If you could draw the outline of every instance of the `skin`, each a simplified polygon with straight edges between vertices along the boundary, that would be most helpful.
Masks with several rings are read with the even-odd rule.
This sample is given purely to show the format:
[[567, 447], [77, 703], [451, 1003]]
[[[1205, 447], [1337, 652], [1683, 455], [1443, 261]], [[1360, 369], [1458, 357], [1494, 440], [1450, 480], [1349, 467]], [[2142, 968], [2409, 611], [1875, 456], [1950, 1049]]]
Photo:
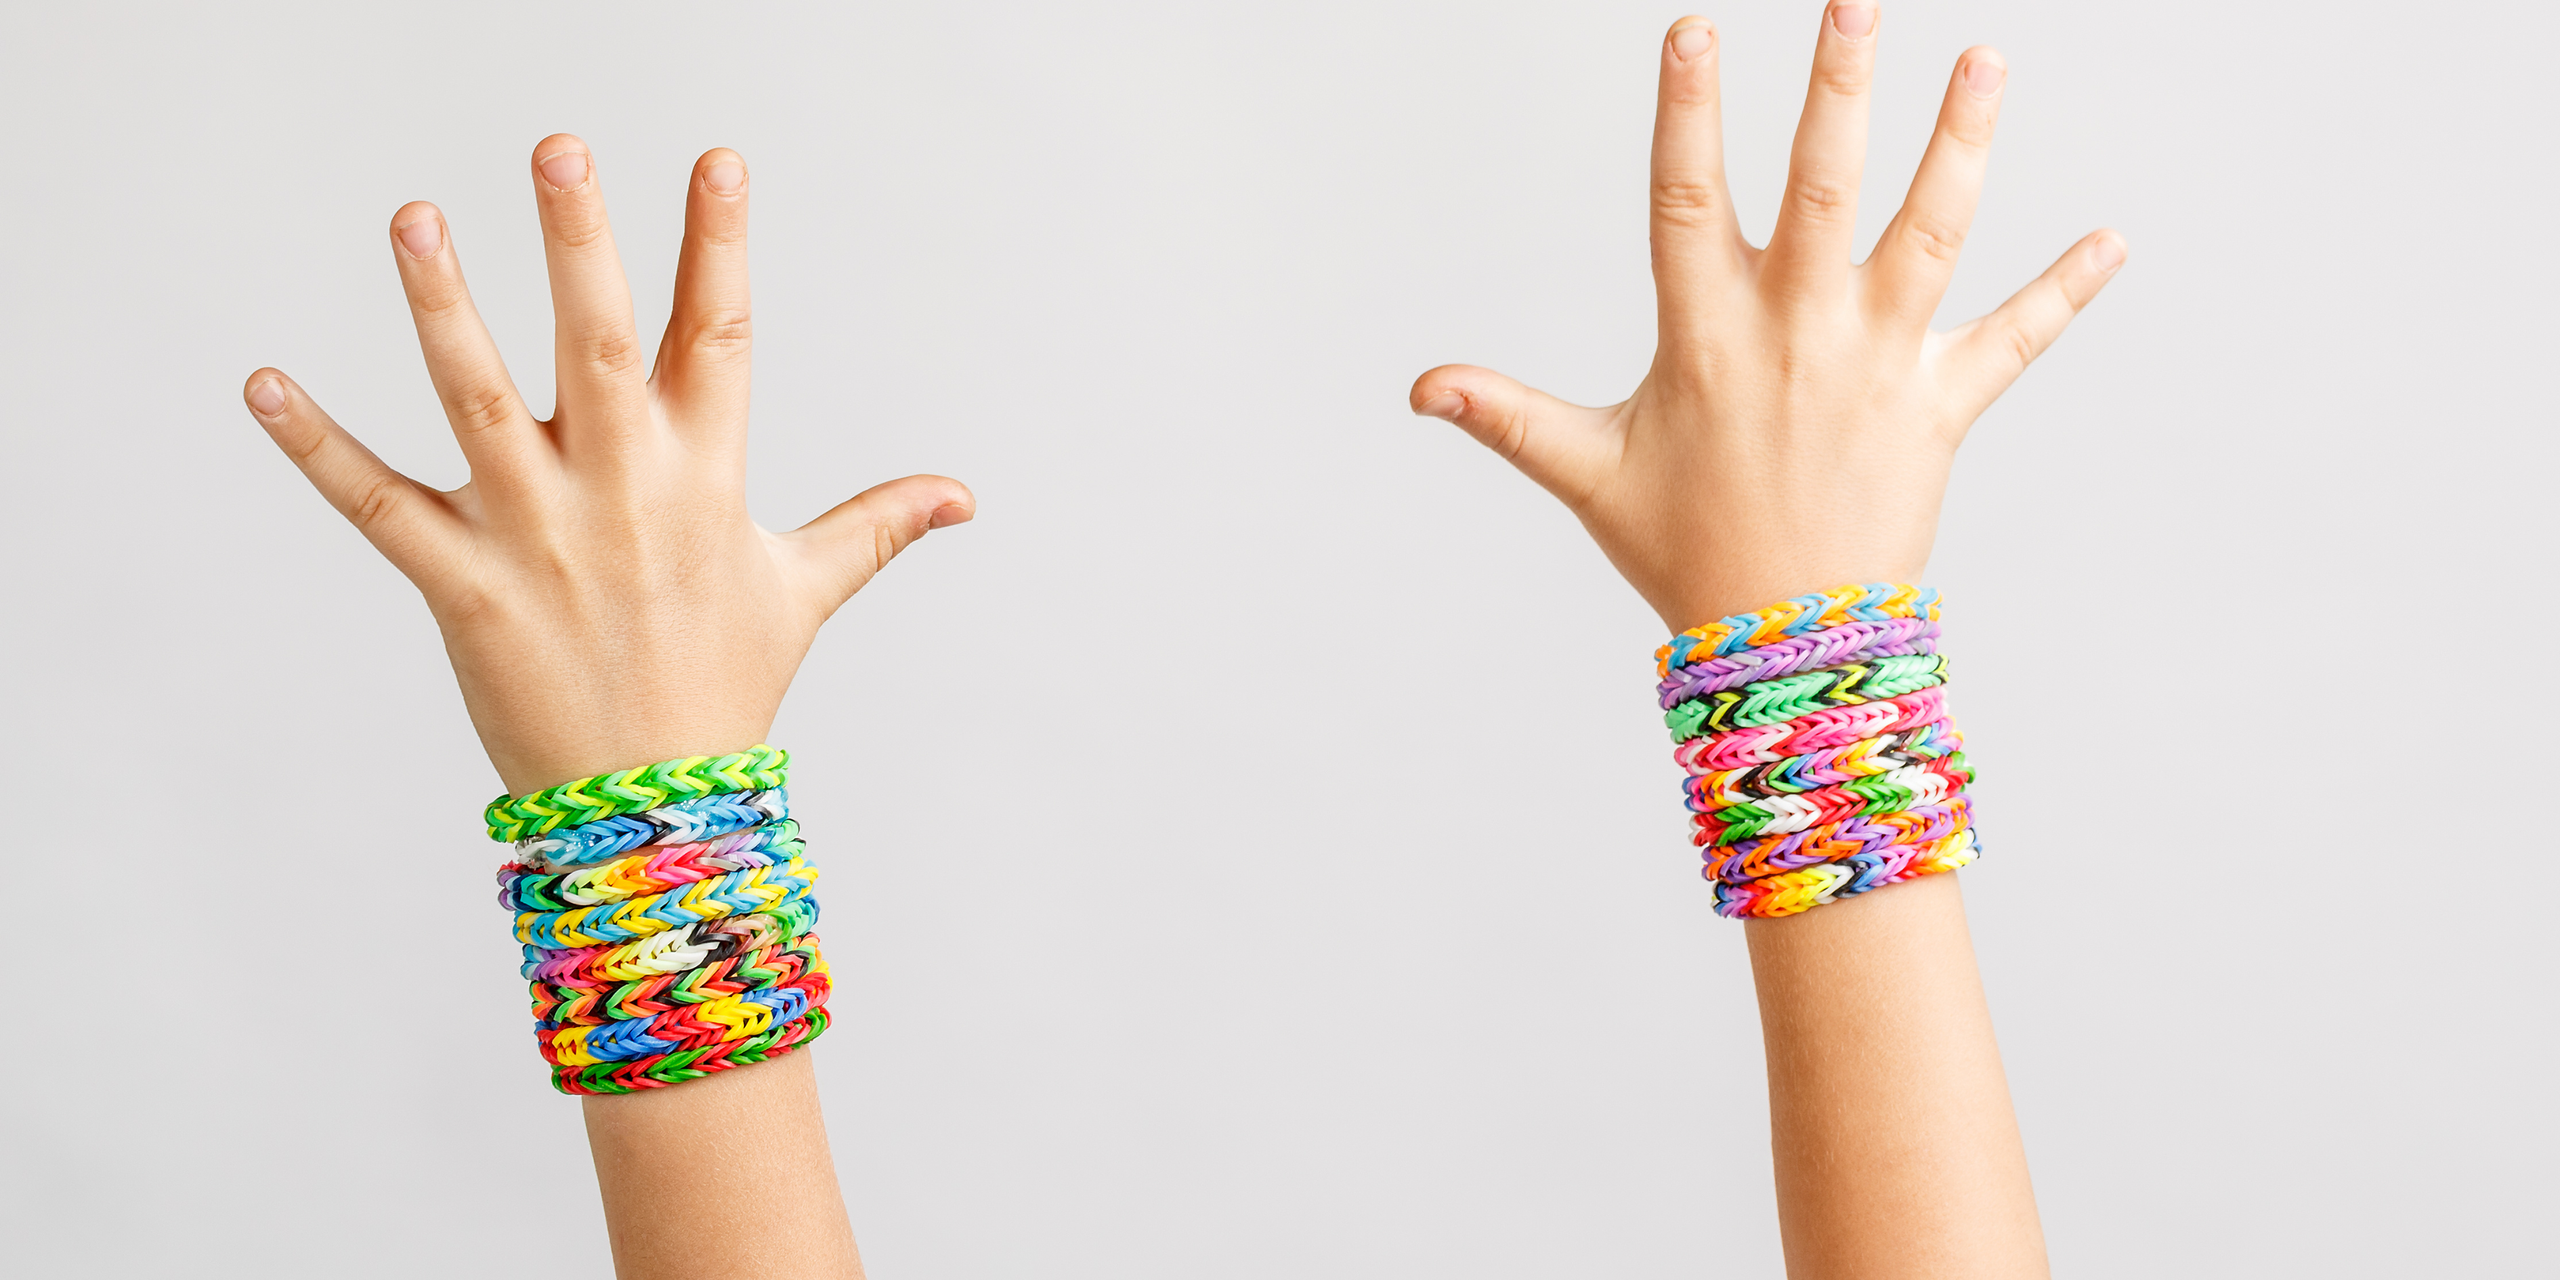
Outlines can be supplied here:
[[[746, 516], [743, 493], [750, 331], [745, 249], [747, 170], [734, 151], [712, 150], [694, 166], [672, 316], [652, 366], [644, 360], [591, 156], [579, 139], [558, 134], [535, 147], [532, 170], [555, 306], [558, 407], [547, 421], [524, 406], [472, 305], [443, 215], [424, 202], [397, 211], [389, 237], [431, 377], [471, 469], [465, 486], [441, 493], [388, 469], [277, 369], [257, 370], [243, 389], [251, 413], [322, 494], [421, 590], [438, 622], [476, 729], [511, 793], [655, 760], [732, 751], [761, 740], [819, 625], [904, 547], [975, 512], [957, 480], [919, 475], [873, 487], [789, 534], [767, 533]], [[1675, 630], [1836, 582], [1914, 579], [1926, 561], [1946, 473], [1964, 430], [2122, 263], [2122, 240], [2097, 232], [1994, 314], [1943, 335], [1928, 330], [1977, 195], [2003, 72], [1989, 49], [1965, 53], [1910, 199], [1865, 265], [1848, 261], [1876, 27], [1871, 5], [1827, 10], [1784, 208], [1765, 250], [1741, 240], [1721, 178], [1713, 26], [1684, 18], [1666, 38], [1654, 161], [1653, 243], [1662, 328], [1656, 361], [1634, 397], [1607, 410], [1570, 406], [1484, 369], [1447, 365], [1416, 382], [1413, 407], [1458, 423], [1567, 503], [1627, 578]], [[1747, 928], [1768, 1047], [1781, 1221], [1791, 1276], [2026, 1276], [2046, 1273], [2032, 1194], [1952, 874]], [[810, 1050], [661, 1091], [582, 1101], [618, 1274], [627, 1277], [860, 1277], [861, 1269], [826, 1142]], [[737, 1186], [758, 1188], [752, 1227], [711, 1233], [690, 1224], [729, 1222]]]
[[[1971, 48], [1958, 59], [1932, 138], [1903, 204], [1864, 264], [1851, 259], [1879, 16], [1874, 4], [1836, 3], [1825, 10], [1781, 211], [1765, 248], [1742, 238], [1722, 174], [1716, 28], [1702, 17], [1681, 18], [1665, 37], [1653, 153], [1651, 237], [1660, 329], [1654, 362], [1632, 397], [1607, 409], [1571, 405], [1486, 369], [1449, 365], [1424, 373], [1411, 392], [1415, 411], [1455, 422], [1566, 503], [1625, 578], [1675, 631], [1844, 582], [1917, 582], [1928, 556], [1953, 455], [1974, 419], [2044, 350], [2125, 261], [2122, 238], [2095, 231], [1993, 313], [1944, 333], [1929, 328], [1975, 210], [2006, 72], [1995, 50]], [[1953, 874], [1943, 873], [1782, 919], [1746, 923], [1766, 1046], [1779, 1211], [1790, 1276], [1805, 1280], [2048, 1275], [2028, 1172]]]

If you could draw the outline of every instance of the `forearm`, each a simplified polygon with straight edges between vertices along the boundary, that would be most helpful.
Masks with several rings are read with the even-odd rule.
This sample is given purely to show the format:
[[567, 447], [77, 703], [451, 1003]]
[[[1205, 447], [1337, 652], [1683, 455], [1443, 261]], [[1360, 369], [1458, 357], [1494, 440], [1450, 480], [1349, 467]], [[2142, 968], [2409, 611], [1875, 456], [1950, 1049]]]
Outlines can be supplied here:
[[1779, 1213], [1790, 1278], [1803, 1280], [1963, 1277], [1976, 1280], [2047, 1275], [2043, 1242], [2024, 1155], [1966, 925], [1957, 874], [1924, 877], [1787, 918], [1746, 923], [1765, 1044]]
[[863, 1274], [839, 1190], [824, 1128], [810, 1051], [703, 1077], [678, 1087], [583, 1100], [585, 1119], [618, 1275], [625, 1280], [752, 1278], [756, 1280], [842, 1279]]

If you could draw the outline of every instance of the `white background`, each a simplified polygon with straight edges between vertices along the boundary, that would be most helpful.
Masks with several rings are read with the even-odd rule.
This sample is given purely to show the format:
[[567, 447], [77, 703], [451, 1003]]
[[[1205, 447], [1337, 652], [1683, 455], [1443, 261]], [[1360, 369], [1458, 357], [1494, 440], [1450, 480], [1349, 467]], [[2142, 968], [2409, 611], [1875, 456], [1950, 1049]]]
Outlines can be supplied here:
[[[1631, 390], [1652, 351], [1642, 194], [1657, 41], [1678, 10], [1643, 4], [980, 5], [956, 6], [20, 6], [6, 20], [5, 342], [5, 742], [18, 817], [7, 888], [16, 997], [0, 1084], [0, 1229], [29, 1277], [605, 1275], [608, 1262], [575, 1104], [544, 1087], [475, 815], [495, 790], [415, 594], [317, 499], [238, 405], [244, 375], [276, 363], [396, 465], [448, 486], [463, 476], [417, 357], [384, 229], [403, 200], [437, 200], [528, 400], [549, 404], [548, 311], [526, 156], [555, 129], [594, 146], [646, 326], [663, 316], [690, 159], [729, 144], [753, 165], [759, 322], [754, 510], [787, 527], [878, 479], [930, 469], [968, 480], [983, 514], [908, 551], [821, 638], [776, 728], [821, 865], [839, 1025], [816, 1050], [852, 1217], [875, 1275], [887, 1277], [1768, 1276], [1778, 1272], [1758, 1045], [1738, 929], [1710, 916], [1650, 693], [1657, 624], [1554, 502], [1454, 430], [1405, 413], [1414, 374], [1463, 359], [1591, 403]], [[1945, 322], [1985, 310], [2093, 226], [2124, 230], [2132, 263], [2057, 349], [1982, 421], [1959, 466], [1937, 561], [1991, 855], [1964, 878], [2059, 1271], [2092, 1277], [2526, 1275], [2547, 1266], [2553, 1159], [2549, 885], [2553, 233], [2548, 7], [2181, 3], [1888, 5], [1865, 226], [1889, 217], [1958, 52], [1993, 42], [2014, 68], [1989, 189]], [[1756, 238], [1774, 205], [1820, 9], [1797, 0], [1708, 11], [1722, 23], [1732, 179]]]

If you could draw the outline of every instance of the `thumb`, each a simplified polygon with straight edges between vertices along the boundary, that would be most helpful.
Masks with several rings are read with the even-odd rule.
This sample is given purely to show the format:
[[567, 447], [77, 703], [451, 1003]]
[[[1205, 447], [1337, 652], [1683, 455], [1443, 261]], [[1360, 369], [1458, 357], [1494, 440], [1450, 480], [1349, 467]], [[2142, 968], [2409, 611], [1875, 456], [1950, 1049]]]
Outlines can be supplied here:
[[1494, 371], [1467, 365], [1445, 365], [1426, 372], [1414, 383], [1409, 400], [1415, 413], [1452, 422], [1508, 460], [1524, 474], [1571, 505], [1579, 502], [1596, 487], [1607, 466], [1615, 460], [1614, 410], [1575, 405], [1529, 387]]
[[828, 593], [826, 608], [831, 612], [862, 587], [891, 559], [931, 530], [965, 522], [974, 517], [975, 497], [963, 483], [943, 476], [915, 475], [877, 485], [834, 507], [797, 530], [782, 536], [782, 540], [798, 549]]

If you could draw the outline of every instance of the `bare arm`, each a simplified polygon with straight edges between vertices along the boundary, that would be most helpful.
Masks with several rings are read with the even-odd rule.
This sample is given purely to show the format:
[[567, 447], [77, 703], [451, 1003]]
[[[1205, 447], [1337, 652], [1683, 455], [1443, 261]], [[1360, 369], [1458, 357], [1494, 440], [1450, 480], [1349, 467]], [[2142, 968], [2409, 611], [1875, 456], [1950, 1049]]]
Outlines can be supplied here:
[[[715, 149], [694, 166], [671, 319], [653, 366], [638, 335], [593, 161], [581, 140], [560, 134], [536, 146], [532, 168], [556, 315], [557, 409], [548, 421], [530, 415], [472, 305], [448, 227], [433, 205], [413, 202], [393, 215], [391, 244], [430, 374], [471, 471], [464, 487], [439, 493], [390, 470], [276, 369], [252, 373], [244, 393], [253, 414], [319, 491], [421, 590], [442, 631], [469, 713], [510, 794], [672, 758], [737, 752], [761, 741], [818, 627], [894, 555], [929, 530], [970, 518], [973, 498], [956, 480], [920, 475], [870, 488], [791, 534], [770, 534], [748, 519], [743, 492], [748, 400], [747, 171], [735, 152]], [[796, 1053], [665, 1088], [583, 1103], [619, 1275], [627, 1277], [853, 1277], [861, 1271], [826, 1144], [809, 1054]], [[541, 1080], [528, 1044], [528, 1088]]]
[[[1705, 19], [1683, 18], [1665, 39], [1652, 167], [1652, 240], [1660, 335], [1652, 369], [1631, 398], [1607, 409], [1570, 405], [1485, 369], [1445, 365], [1416, 381], [1413, 407], [1459, 424], [1564, 501], [1672, 632], [1846, 582], [1915, 582], [1925, 568], [1954, 451], [1977, 416], [2060, 332], [2124, 259], [2121, 239], [2094, 232], [1996, 312], [1946, 333], [1929, 328], [1974, 210], [2006, 72], [1993, 50], [1969, 49], [1956, 65], [1930, 145], [1903, 205], [1864, 264], [1851, 261], [1878, 21], [1874, 5], [1843, 1], [1826, 8], [1783, 204], [1766, 247], [1743, 240], [1725, 189], [1717, 79], [1720, 42]], [[1747, 927], [1766, 1043], [1780, 1215], [1790, 1274], [1802, 1280], [2043, 1276], [2047, 1268], [2027, 1171], [1953, 875], [1936, 875]]]

